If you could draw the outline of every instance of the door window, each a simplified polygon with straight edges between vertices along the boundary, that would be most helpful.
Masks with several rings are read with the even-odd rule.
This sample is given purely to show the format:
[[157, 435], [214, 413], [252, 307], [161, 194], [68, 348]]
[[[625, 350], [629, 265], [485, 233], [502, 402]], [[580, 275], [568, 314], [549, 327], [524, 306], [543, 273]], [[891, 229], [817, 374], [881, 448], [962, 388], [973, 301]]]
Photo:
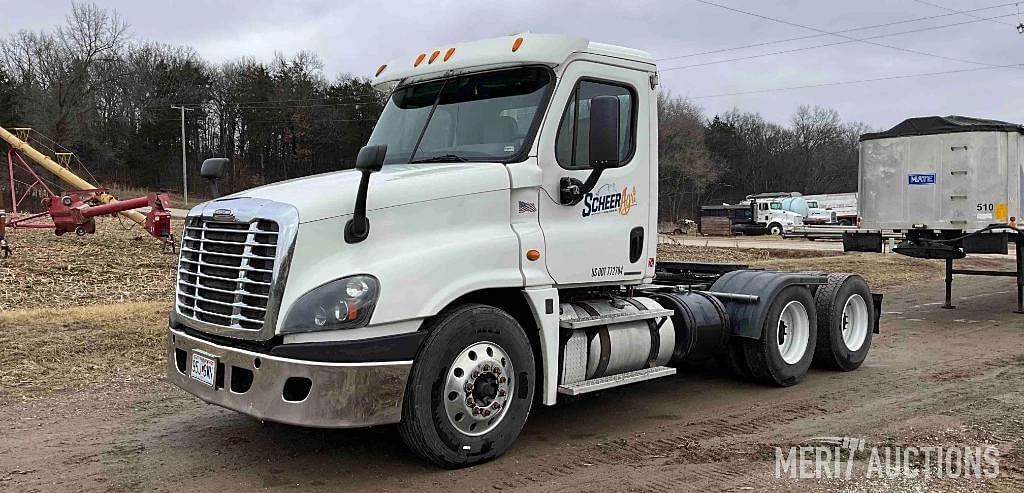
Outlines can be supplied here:
[[598, 81], [582, 80], [576, 85], [560, 122], [555, 143], [556, 150], [555, 157], [560, 166], [569, 169], [583, 169], [590, 168], [589, 155], [590, 103], [593, 98], [599, 96], [613, 96], [619, 100], [620, 110], [620, 120], [618, 136], [619, 163], [623, 164], [631, 159], [635, 149], [636, 121], [636, 96], [632, 90], [624, 86]]

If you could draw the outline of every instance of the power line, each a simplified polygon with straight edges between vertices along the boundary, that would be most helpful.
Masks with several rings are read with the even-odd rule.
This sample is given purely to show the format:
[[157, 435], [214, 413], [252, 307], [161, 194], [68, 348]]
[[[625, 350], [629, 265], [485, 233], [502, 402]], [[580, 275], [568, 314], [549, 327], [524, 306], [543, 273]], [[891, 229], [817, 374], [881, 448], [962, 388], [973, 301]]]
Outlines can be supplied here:
[[[837, 33], [847, 33], [884, 27], [890, 27], [896, 25], [924, 21], [953, 16], [959, 14], [965, 14], [1016, 5], [1014, 1], [1003, 4], [970, 10], [958, 11], [953, 11], [954, 13], [936, 15], [906, 20], [890, 22], [835, 31]], [[739, 50], [770, 45], [823, 37], [828, 36], [827, 34], [815, 34], [779, 40], [771, 41], [705, 51], [656, 59], [656, 61], [666, 61], [671, 60]]]
[[753, 12], [743, 10], [731, 7], [706, 0], [691, 0], [696, 2], [730, 11], [782, 24], [826, 34], [833, 35], [853, 41], [858, 41], [867, 44], [891, 49], [914, 54], [958, 62], [991, 67], [1024, 69], [1024, 67], [1012, 65], [999, 65], [990, 63], [945, 56], [927, 52], [856, 38], [839, 33], [831, 32], [817, 28], [788, 21]]
[[923, 0], [911, 0], [918, 3], [943, 10], [957, 14], [965, 15], [972, 18], [990, 21], [1001, 25], [1013, 27], [1013, 25], [1008, 23], [1001, 22], [993, 19], [983, 19], [971, 13], [975, 11], [960, 11], [941, 5], [933, 3]]
[[814, 49], [847, 44], [863, 41], [908, 34], [969, 24], [1002, 17], [1011, 16], [1014, 14], [1009, 14], [990, 18], [983, 18], [976, 20], [965, 21], [937, 26], [884, 34], [851, 40], [845, 40], [809, 46], [776, 51], [765, 53], [740, 57], [724, 59], [660, 69], [660, 71], [667, 71], [705, 66], [759, 58], [769, 56], [792, 53]]
[[[225, 106], [236, 109], [250, 109], [254, 110], [267, 109], [271, 110], [276, 109], [309, 108], [332, 107], [356, 107], [364, 105], [369, 106], [376, 104], [380, 104], [381, 100], [361, 100], [354, 102], [317, 104], [307, 105], [275, 105], [276, 101], [270, 101], [263, 105], [239, 105], [232, 103], [224, 103]], [[197, 104], [185, 104], [184, 107], [194, 109], [206, 107], [207, 103]], [[155, 109], [161, 109], [165, 106], [148, 106], [141, 106], [138, 108]]]
[[913, 74], [888, 76], [873, 78], [812, 84], [755, 90], [697, 96], [688, 99], [703, 99], [723, 97], [778, 92], [794, 90], [847, 85], [893, 80], [961, 73], [989, 70], [994, 70], [999, 68], [1018, 67], [1019, 65], [1010, 65], [990, 67], [982, 67], [954, 70]]

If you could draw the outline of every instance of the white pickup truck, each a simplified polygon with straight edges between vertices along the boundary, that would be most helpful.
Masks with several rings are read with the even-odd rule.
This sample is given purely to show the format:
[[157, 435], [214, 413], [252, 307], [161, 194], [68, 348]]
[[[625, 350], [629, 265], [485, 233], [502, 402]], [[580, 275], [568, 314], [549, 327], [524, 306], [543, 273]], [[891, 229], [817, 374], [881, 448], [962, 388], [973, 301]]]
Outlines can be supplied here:
[[[658, 184], [656, 66], [648, 53], [567, 36], [523, 34], [420, 51], [380, 66], [374, 81], [392, 92], [367, 145], [358, 153], [356, 168], [267, 185], [215, 199], [191, 209], [184, 227], [167, 351], [169, 380], [202, 400], [265, 420], [311, 427], [339, 428], [397, 424], [405, 443], [421, 457], [445, 467], [460, 467], [498, 457], [513, 444], [534, 405], [551, 405], [571, 396], [676, 374], [679, 362], [720, 360], [736, 374], [770, 385], [786, 386], [799, 383], [812, 363], [839, 370], [857, 369], [868, 353], [881, 301], [856, 274], [758, 272], [733, 266], [656, 261]], [[204, 162], [203, 175], [216, 180], [225, 160]]]

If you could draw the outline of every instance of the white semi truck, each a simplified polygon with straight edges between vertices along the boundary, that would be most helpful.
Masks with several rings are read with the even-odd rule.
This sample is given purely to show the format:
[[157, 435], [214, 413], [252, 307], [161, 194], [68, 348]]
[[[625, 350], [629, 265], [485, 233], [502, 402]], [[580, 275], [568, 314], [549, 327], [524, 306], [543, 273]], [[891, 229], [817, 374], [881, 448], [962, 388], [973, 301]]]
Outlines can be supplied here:
[[[191, 210], [185, 223], [167, 349], [169, 381], [208, 402], [265, 420], [311, 427], [344, 428], [397, 423], [405, 443], [421, 457], [445, 467], [459, 467], [498, 457], [513, 444], [534, 404], [551, 406], [570, 396], [673, 375], [681, 362], [718, 359], [738, 374], [769, 385], [788, 386], [801, 381], [812, 362], [839, 370], [857, 369], [869, 350], [881, 300], [857, 274], [759, 272], [727, 266], [656, 262], [658, 161], [656, 100], [657, 72], [653, 59], [645, 52], [566, 36], [525, 34], [424, 50], [379, 67], [374, 83], [392, 86], [389, 101], [353, 169], [272, 184], [214, 199]], [[203, 176], [217, 178], [224, 161], [204, 162]]]

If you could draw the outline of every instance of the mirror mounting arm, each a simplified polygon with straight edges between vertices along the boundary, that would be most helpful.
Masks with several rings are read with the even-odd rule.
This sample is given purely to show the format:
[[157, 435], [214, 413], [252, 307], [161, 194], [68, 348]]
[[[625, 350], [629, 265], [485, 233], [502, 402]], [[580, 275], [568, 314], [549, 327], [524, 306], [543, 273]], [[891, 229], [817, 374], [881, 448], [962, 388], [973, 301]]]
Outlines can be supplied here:
[[347, 243], [352, 244], [365, 240], [369, 235], [370, 223], [366, 213], [366, 206], [368, 187], [371, 174], [381, 169], [386, 155], [387, 145], [367, 145], [362, 148], [357, 156], [355, 168], [362, 172], [352, 218], [346, 224], [344, 230], [344, 238]]
[[604, 168], [596, 168], [590, 173], [585, 182], [573, 177], [562, 177], [560, 181], [560, 205], [575, 206], [584, 199], [583, 198], [595, 188]]
[[368, 237], [370, 223], [366, 213], [366, 203], [369, 179], [373, 171], [365, 170], [361, 170], [361, 177], [357, 194], [354, 213], [352, 218], [347, 222], [344, 231], [344, 238], [347, 243], [357, 243], [362, 241]]

